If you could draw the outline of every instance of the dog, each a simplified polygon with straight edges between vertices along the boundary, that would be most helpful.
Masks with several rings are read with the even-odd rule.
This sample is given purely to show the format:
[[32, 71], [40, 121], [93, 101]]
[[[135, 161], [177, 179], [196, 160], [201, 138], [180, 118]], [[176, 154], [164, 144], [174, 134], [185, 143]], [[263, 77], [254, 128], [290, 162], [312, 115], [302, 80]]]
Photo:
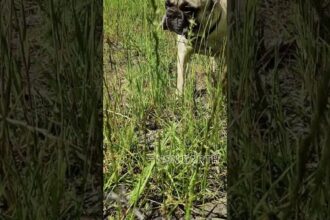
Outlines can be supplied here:
[[[220, 54], [223, 48], [225, 38], [227, 34], [227, 0], [166, 0], [165, 4], [166, 12], [163, 18], [162, 23], [163, 29], [173, 32], [177, 34], [177, 94], [180, 95], [183, 93], [184, 81], [184, 74], [186, 70], [186, 65], [193, 53], [212, 56], [214, 61]], [[213, 66], [213, 70], [215, 73], [215, 63]]]

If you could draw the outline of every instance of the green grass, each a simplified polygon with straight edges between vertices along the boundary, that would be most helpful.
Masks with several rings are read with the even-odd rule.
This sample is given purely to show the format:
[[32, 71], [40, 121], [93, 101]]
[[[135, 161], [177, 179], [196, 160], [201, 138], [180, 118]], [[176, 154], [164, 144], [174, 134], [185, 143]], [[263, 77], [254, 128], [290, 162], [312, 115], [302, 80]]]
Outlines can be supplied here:
[[[207, 57], [195, 56], [189, 68], [184, 97], [177, 99], [175, 95], [176, 67], [175, 35], [161, 30], [159, 26], [164, 9], [162, 0], [153, 5], [151, 0], [104, 0], [104, 79], [100, 76], [102, 63], [100, 52], [103, 48], [95, 29], [102, 30], [97, 12], [102, 8], [93, 1], [1, 1], [0, 38], [0, 219], [16, 220], [72, 219], [101, 218], [100, 193], [102, 163], [99, 159], [104, 152], [104, 182], [105, 207], [110, 219], [132, 219], [161, 216], [168, 219], [179, 217], [190, 219], [194, 216], [206, 216], [199, 208], [211, 210], [216, 204], [225, 203], [226, 189], [230, 194], [228, 209], [234, 219], [294, 219], [327, 219], [329, 215], [330, 152], [329, 93], [330, 66], [328, 61], [330, 52], [329, 15], [322, 9], [324, 1], [296, 1], [289, 37], [293, 37], [296, 46], [291, 52], [290, 63], [276, 47], [267, 51], [259, 50], [262, 43], [256, 33], [255, 6], [261, 1], [249, 1], [249, 8], [242, 26], [233, 30], [229, 43], [228, 69], [229, 73], [229, 112], [228, 165], [226, 155], [226, 106], [220, 87], [212, 87], [210, 62]], [[202, 156], [218, 156], [218, 163], [212, 164]], [[265, 22], [272, 18], [277, 20], [280, 10], [269, 10], [276, 15], [266, 17]], [[195, 96], [195, 88], [199, 91], [206, 89], [206, 94], [199, 97]], [[104, 89], [104, 108], [100, 110], [103, 85]], [[101, 126], [100, 111], [104, 112], [104, 127]], [[226, 188], [226, 166], [228, 166], [228, 185], [233, 188]], [[103, 136], [105, 149], [100, 150]], [[317, 10], [311, 13], [311, 6], [315, 6]], [[321, 18], [314, 20], [316, 12]], [[219, 75], [224, 66], [220, 64]], [[270, 60], [273, 64], [263, 65]]]
[[[104, 135], [105, 139], [104, 176], [104, 189], [106, 196], [111, 193], [127, 200], [121, 204], [114, 198], [105, 201], [105, 206], [112, 211], [111, 218], [116, 219], [132, 219], [140, 212], [147, 216], [154, 216], [159, 215], [170, 218], [181, 212], [189, 220], [196, 204], [211, 203], [216, 204], [225, 197], [221, 194], [224, 190], [226, 154], [226, 106], [224, 98], [221, 92], [221, 85], [213, 87], [211, 81], [211, 65], [208, 57], [200, 56], [195, 56], [189, 67], [184, 96], [178, 99], [175, 95], [176, 83], [176, 35], [162, 30], [160, 24], [164, 10], [163, 1], [158, 1], [153, 9], [152, 1], [106, 0], [104, 4], [104, 108]], [[206, 159], [197, 158], [218, 156], [218, 164], [212, 164]], [[197, 98], [194, 91], [206, 89], [206, 95]], [[168, 161], [176, 158], [179, 162]], [[225, 68], [221, 63], [220, 70]]]
[[[97, 34], [96, 26], [100, 24], [100, 17], [96, 14], [101, 12], [102, 6], [94, 1], [81, 1], [77, 2], [59, 1], [15, 1], [1, 1], [0, 38], [0, 89], [0, 207], [0, 219], [14, 220], [71, 219], [78, 219], [85, 215], [93, 216], [102, 213], [101, 203], [97, 204], [93, 199], [102, 193], [102, 189], [95, 189], [93, 185], [102, 185], [101, 179], [102, 160], [97, 161], [102, 155], [102, 126], [99, 114], [101, 110], [102, 99], [98, 98], [102, 93], [102, 72], [100, 30]], [[93, 198], [91, 203], [86, 202], [86, 198]]]
[[[329, 198], [322, 195], [328, 195], [329, 187], [329, 176], [327, 172], [329, 165], [328, 157], [329, 153], [329, 114], [329, 62], [325, 61], [329, 58], [329, 33], [326, 22], [330, 16], [323, 14], [323, 19], [315, 20], [317, 12], [319, 17], [326, 10], [312, 11], [312, 5], [326, 5], [320, 1], [297, 1], [289, 4], [285, 1], [273, 1], [277, 4], [269, 4], [257, 0], [248, 2], [245, 13], [238, 16], [241, 22], [233, 24], [229, 45], [228, 68], [229, 75], [228, 116], [228, 132], [232, 138], [228, 139], [228, 211], [233, 219], [327, 219], [329, 215]], [[281, 34], [279, 44], [270, 45]]]

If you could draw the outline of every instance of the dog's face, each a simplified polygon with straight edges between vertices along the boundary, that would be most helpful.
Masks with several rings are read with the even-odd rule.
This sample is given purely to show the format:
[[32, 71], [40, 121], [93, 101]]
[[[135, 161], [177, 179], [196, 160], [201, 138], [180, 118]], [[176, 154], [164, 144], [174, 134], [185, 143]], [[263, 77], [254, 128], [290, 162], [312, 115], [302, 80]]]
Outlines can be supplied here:
[[209, 0], [166, 0], [165, 5], [166, 9], [166, 13], [163, 19], [163, 29], [171, 31], [181, 35], [187, 36], [190, 28], [192, 32], [198, 31], [199, 27], [198, 14], [204, 9], [206, 5]]

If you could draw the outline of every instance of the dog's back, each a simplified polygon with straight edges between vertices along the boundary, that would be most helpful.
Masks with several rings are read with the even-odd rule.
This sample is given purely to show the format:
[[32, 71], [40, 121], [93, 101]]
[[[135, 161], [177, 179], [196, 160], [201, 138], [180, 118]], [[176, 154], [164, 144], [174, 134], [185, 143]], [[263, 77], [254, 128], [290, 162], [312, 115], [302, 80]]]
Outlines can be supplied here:
[[205, 23], [204, 27], [200, 28], [199, 30], [192, 39], [192, 45], [195, 53], [207, 55], [216, 56], [220, 52], [227, 34], [227, 0], [218, 0], [209, 11], [205, 10], [205, 13], [201, 13], [198, 19], [202, 21], [201, 23]]

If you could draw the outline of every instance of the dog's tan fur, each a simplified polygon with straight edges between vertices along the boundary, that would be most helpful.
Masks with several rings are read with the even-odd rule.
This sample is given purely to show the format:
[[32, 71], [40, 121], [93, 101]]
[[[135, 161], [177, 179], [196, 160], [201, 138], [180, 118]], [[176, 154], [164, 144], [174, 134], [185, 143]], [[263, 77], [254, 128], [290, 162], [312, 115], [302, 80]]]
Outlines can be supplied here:
[[[184, 4], [199, 10], [193, 17], [188, 20], [190, 24], [198, 21], [199, 27], [198, 31], [192, 32], [192, 38], [199, 39], [192, 44], [188, 35], [188, 37], [182, 34], [178, 34], [177, 41], [178, 54], [177, 59], [177, 90], [178, 94], [182, 94], [184, 85], [184, 77], [186, 69], [186, 65], [193, 53], [197, 53], [214, 56], [216, 61], [216, 59], [220, 54], [223, 44], [223, 40], [225, 39], [227, 30], [227, 0], [168, 0], [172, 8], [177, 7], [181, 13], [181, 6]], [[172, 19], [172, 17], [167, 18], [165, 15], [163, 22], [167, 26], [167, 19]], [[211, 30], [212, 28], [212, 33], [204, 34]], [[180, 12], [179, 16], [181, 16]]]

